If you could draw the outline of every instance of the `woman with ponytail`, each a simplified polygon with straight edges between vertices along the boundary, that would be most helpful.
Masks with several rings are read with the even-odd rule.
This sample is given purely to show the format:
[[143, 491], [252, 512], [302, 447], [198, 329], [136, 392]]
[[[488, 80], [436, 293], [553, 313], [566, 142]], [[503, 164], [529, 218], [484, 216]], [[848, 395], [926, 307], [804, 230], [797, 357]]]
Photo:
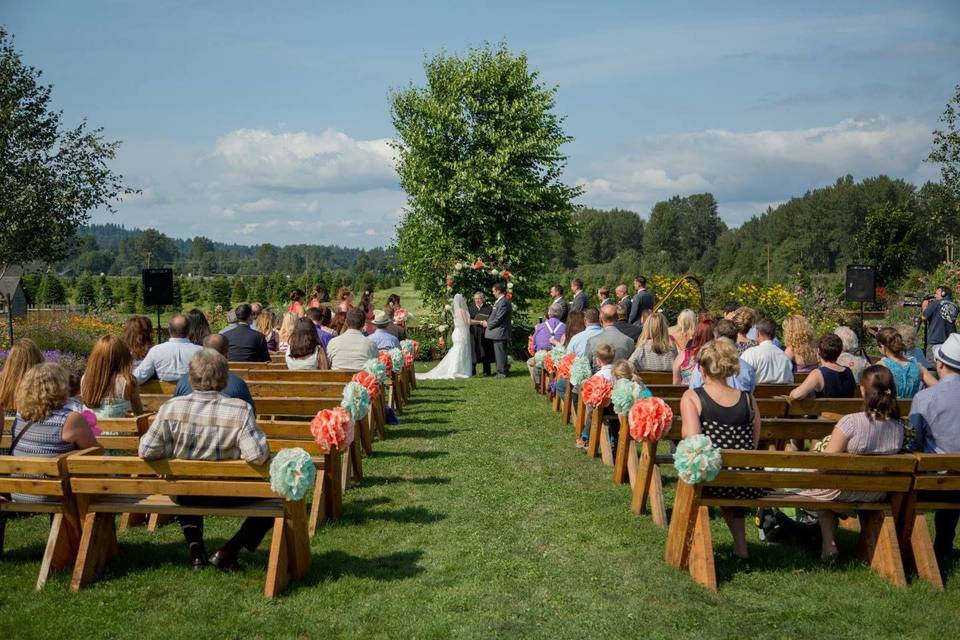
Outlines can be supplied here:
[[896, 395], [901, 398], [910, 399], [925, 386], [933, 386], [937, 381], [933, 375], [914, 360], [905, 355], [905, 345], [902, 337], [898, 331], [892, 327], [885, 327], [878, 332], [877, 340], [882, 356], [879, 364], [890, 370], [896, 386]]

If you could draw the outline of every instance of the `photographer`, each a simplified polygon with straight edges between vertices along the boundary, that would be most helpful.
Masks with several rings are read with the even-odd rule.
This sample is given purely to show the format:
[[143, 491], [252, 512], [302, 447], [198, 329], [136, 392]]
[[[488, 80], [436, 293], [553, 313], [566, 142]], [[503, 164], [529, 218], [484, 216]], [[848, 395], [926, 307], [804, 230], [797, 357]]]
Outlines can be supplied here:
[[956, 324], [958, 313], [958, 308], [951, 298], [951, 292], [949, 288], [942, 285], [936, 289], [933, 299], [924, 300], [921, 308], [922, 318], [928, 322], [927, 335], [927, 349], [928, 357], [932, 359], [934, 349], [944, 343], [949, 336], [956, 332]]

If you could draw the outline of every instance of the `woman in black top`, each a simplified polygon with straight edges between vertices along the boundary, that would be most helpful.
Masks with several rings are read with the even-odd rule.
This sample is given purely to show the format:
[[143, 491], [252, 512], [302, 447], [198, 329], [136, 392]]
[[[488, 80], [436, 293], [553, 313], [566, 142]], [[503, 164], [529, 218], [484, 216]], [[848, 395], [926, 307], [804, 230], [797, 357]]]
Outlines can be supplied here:
[[820, 362], [820, 366], [809, 373], [805, 381], [792, 390], [789, 395], [793, 399], [798, 400], [808, 397], [811, 393], [820, 398], [854, 398], [857, 385], [852, 371], [847, 367], [837, 364], [837, 360], [843, 352], [843, 343], [839, 337], [831, 333], [820, 338], [818, 346], [818, 354]]
[[[704, 385], [698, 389], [685, 391], [681, 399], [682, 433], [684, 438], [698, 434], [706, 435], [714, 446], [724, 449], [752, 450], [757, 448], [760, 430], [760, 416], [753, 396], [735, 389], [727, 384], [727, 378], [739, 373], [739, 353], [733, 342], [727, 338], [717, 338], [703, 346], [696, 355], [704, 380]], [[745, 560], [749, 554], [746, 544], [745, 531], [745, 510], [740, 508], [721, 508], [722, 513], [734, 539], [734, 555]], [[759, 489], [716, 487], [708, 487], [703, 490], [703, 496], [750, 499], [757, 497], [760, 493]]]

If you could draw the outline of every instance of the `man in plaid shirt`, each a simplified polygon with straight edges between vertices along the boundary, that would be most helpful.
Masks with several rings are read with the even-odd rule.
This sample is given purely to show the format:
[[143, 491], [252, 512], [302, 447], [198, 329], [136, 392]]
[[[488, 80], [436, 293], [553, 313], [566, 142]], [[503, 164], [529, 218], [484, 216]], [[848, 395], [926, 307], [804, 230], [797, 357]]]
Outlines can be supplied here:
[[[162, 405], [149, 429], [140, 440], [139, 455], [144, 459], [234, 460], [241, 459], [253, 464], [261, 464], [269, 459], [270, 453], [265, 434], [257, 426], [253, 409], [247, 402], [220, 394], [228, 379], [228, 364], [226, 358], [215, 350], [207, 348], [194, 355], [189, 364], [189, 376], [193, 394], [173, 398]], [[254, 551], [272, 526], [272, 519], [251, 517], [246, 519], [237, 533], [210, 557], [209, 563], [226, 572], [238, 568], [237, 557], [241, 548]], [[201, 569], [208, 563], [203, 540], [203, 516], [178, 516], [191, 556], [191, 566], [196, 570]], [[248, 502], [245, 498], [177, 496], [173, 499], [180, 505], [201, 506], [234, 506]]]

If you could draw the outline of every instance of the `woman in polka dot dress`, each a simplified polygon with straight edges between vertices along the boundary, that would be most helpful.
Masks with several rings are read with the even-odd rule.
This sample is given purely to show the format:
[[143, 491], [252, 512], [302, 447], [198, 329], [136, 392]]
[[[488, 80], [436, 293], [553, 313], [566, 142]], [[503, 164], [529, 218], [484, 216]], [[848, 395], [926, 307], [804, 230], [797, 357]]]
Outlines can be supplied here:
[[[714, 445], [722, 449], [755, 450], [758, 444], [760, 428], [760, 416], [753, 396], [735, 389], [727, 384], [727, 378], [739, 373], [739, 354], [733, 342], [726, 338], [718, 338], [706, 344], [699, 350], [697, 358], [705, 382], [701, 388], [685, 391], [681, 400], [682, 434], [684, 438], [698, 434], [706, 435]], [[749, 556], [745, 536], [745, 508], [723, 508], [722, 513], [734, 539], [734, 556], [745, 559]], [[743, 499], [754, 499], [762, 493], [761, 489], [715, 487], [706, 487], [703, 491], [703, 496]]]

